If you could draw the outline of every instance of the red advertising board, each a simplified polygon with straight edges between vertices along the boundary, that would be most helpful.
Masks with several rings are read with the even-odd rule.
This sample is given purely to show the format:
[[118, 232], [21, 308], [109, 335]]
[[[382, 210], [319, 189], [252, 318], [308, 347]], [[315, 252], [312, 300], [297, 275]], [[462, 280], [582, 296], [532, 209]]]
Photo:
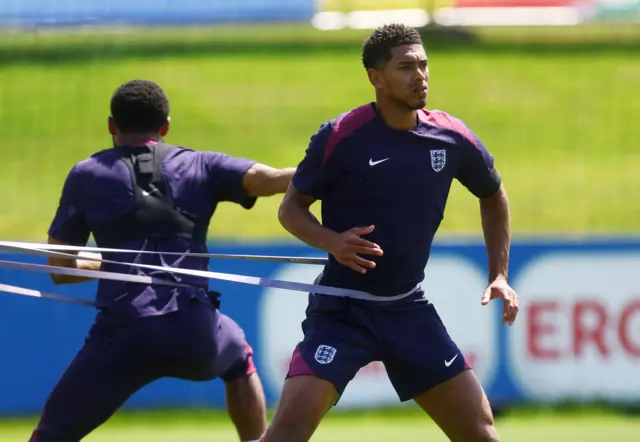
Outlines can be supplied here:
[[480, 7], [557, 7], [564, 7], [575, 6], [591, 2], [587, 0], [455, 0], [455, 8]]

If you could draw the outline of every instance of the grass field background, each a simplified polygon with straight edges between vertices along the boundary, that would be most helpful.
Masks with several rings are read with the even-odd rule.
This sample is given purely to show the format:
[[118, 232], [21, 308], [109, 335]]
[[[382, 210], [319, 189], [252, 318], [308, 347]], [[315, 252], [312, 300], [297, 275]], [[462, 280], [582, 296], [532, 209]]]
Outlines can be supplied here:
[[[110, 96], [116, 85], [139, 76], [160, 82], [171, 99], [173, 127], [167, 141], [201, 149], [221, 150], [277, 166], [295, 166], [302, 156], [310, 137], [322, 122], [374, 98], [360, 63], [360, 43], [367, 32], [324, 33], [305, 27], [284, 27], [280, 29], [225, 29], [213, 31], [122, 32], [11, 35], [0, 42], [0, 119], [3, 130], [4, 158], [0, 165], [1, 198], [0, 238], [7, 239], [44, 239], [66, 174], [74, 163], [111, 144], [105, 127]], [[640, 177], [635, 171], [640, 155], [634, 141], [640, 137], [640, 89], [640, 62], [631, 32], [622, 32], [627, 44], [558, 46], [497, 44], [491, 40], [516, 41], [527, 31], [513, 31], [510, 39], [501, 31], [486, 34], [488, 43], [461, 45], [426, 39], [432, 71], [429, 107], [443, 109], [463, 119], [476, 132], [493, 153], [511, 198], [514, 232], [519, 233], [561, 232], [568, 235], [595, 232], [627, 233], [636, 230], [640, 217], [640, 205], [629, 203], [640, 196]], [[211, 227], [211, 237], [224, 239], [287, 238], [275, 215], [280, 198], [262, 200], [250, 214], [232, 205], [221, 205]], [[458, 183], [453, 189], [442, 228], [442, 233], [479, 233], [478, 205]], [[575, 41], [575, 31], [566, 33], [565, 42]], [[585, 39], [600, 32], [584, 30]]]
[[[599, 442], [607, 440], [619, 442], [637, 442], [640, 437], [640, 418], [599, 411], [568, 413], [526, 411], [513, 413], [498, 419], [496, 425], [502, 439], [507, 442]], [[234, 428], [223, 412], [202, 410], [184, 411], [172, 412], [120, 412], [104, 425], [82, 440], [89, 442], [103, 442], [116, 440], [120, 442], [169, 442], [179, 441], [202, 442], [236, 442], [237, 438]], [[418, 441], [443, 442], [447, 440], [435, 424], [416, 409], [402, 410], [379, 410], [375, 412], [332, 412], [325, 419], [312, 439], [315, 442], [361, 442]], [[27, 440], [37, 419], [21, 419], [0, 421], [0, 439], [4, 442], [22, 442]]]

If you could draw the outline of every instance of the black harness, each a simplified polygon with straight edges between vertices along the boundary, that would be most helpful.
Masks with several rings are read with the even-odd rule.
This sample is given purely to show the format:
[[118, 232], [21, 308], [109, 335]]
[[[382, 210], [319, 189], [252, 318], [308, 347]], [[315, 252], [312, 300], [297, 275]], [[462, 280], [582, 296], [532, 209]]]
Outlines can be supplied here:
[[121, 159], [127, 166], [131, 174], [133, 190], [136, 202], [136, 210], [114, 219], [104, 222], [92, 224], [92, 230], [96, 243], [103, 247], [115, 248], [124, 244], [145, 239], [154, 239], [166, 237], [181, 237], [203, 245], [206, 241], [206, 235], [208, 227], [208, 221], [198, 220], [196, 216], [184, 211], [174, 205], [162, 171], [163, 160], [171, 150], [182, 148], [162, 143], [158, 143], [152, 147], [145, 146], [139, 147], [119, 147], [115, 148]]

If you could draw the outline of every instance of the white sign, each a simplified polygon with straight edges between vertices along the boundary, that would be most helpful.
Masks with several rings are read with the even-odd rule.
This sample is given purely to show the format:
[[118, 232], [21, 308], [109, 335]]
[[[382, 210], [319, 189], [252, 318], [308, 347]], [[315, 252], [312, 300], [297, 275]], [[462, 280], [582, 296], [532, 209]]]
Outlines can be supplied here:
[[511, 346], [513, 354], [513, 367], [524, 392], [534, 400], [590, 399], [637, 400], [640, 394], [640, 255], [625, 253], [581, 253], [553, 253], [535, 261], [518, 277], [517, 284], [521, 308], [517, 325], [512, 330]]
[[[497, 346], [494, 325], [496, 320], [495, 311], [479, 305], [486, 282], [486, 277], [472, 263], [461, 258], [433, 255], [427, 267], [427, 276], [423, 285], [429, 298], [434, 304], [450, 334], [464, 353], [482, 383], [488, 382], [492, 377], [495, 364], [495, 350]], [[262, 377], [272, 390], [281, 392], [294, 348], [303, 337], [300, 323], [304, 320], [308, 297], [303, 293], [277, 289], [267, 289], [261, 297], [260, 315], [260, 355], [264, 369]], [[374, 362], [362, 368], [348, 386], [337, 407], [362, 407], [401, 404], [381, 362]], [[300, 282], [312, 283], [321, 271], [319, 266], [293, 264], [284, 266], [282, 270], [271, 276], [278, 279]]]

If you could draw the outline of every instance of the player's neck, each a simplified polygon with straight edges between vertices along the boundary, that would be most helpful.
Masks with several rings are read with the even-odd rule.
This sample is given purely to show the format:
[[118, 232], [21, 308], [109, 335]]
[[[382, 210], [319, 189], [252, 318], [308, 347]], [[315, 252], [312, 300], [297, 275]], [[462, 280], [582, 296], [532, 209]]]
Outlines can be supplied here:
[[393, 129], [410, 131], [415, 129], [418, 121], [417, 112], [405, 109], [401, 109], [385, 102], [382, 106], [380, 102], [376, 102], [375, 107], [376, 111], [386, 124]]
[[138, 134], [120, 134], [115, 137], [114, 144], [117, 146], [140, 146], [156, 142], [160, 142], [162, 140], [162, 136], [160, 134], [144, 133]]

